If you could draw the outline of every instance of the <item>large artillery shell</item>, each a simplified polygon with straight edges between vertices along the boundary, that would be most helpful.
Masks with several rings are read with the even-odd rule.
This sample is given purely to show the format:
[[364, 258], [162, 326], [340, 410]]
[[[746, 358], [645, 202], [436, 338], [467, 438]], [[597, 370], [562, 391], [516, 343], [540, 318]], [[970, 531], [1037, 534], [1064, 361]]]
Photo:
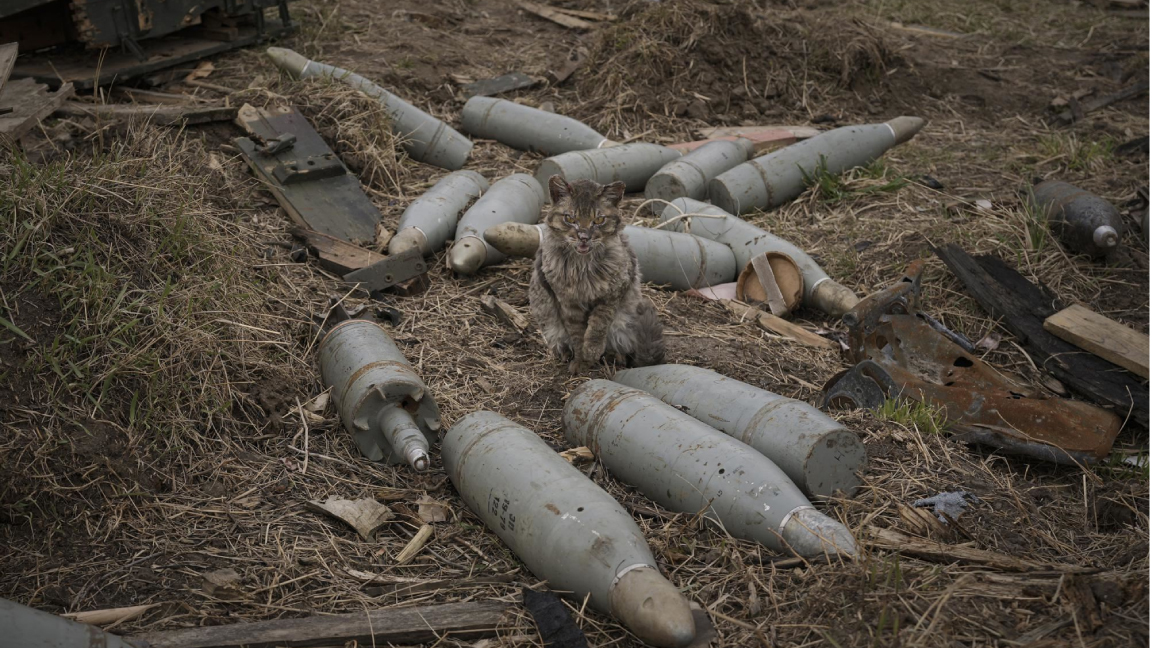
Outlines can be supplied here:
[[319, 352], [322, 382], [332, 388], [332, 399], [347, 431], [351, 433], [358, 448], [370, 460], [396, 464], [406, 462], [418, 471], [427, 470], [429, 450], [441, 425], [438, 407], [432, 395], [387, 333], [377, 324], [364, 320], [347, 320], [332, 328], [320, 342]]
[[886, 123], [849, 126], [829, 131], [754, 159], [727, 171], [710, 181], [708, 195], [712, 202], [729, 213], [740, 214], [753, 210], [779, 206], [799, 196], [806, 187], [806, 178], [814, 177], [817, 168], [823, 164], [827, 173], [838, 174], [851, 168], [868, 164], [889, 149], [910, 139], [924, 126], [924, 119], [916, 117], [898, 117]]
[[547, 155], [556, 155], [576, 150], [595, 149], [608, 141], [605, 137], [586, 125], [574, 119], [501, 99], [477, 96], [466, 101], [461, 116], [461, 128], [474, 137], [494, 140], [516, 149], [537, 152]]
[[[677, 219], [670, 227], [680, 231], [684, 231], [728, 245], [735, 255], [737, 267], [740, 271], [748, 265], [753, 257], [769, 252], [779, 252], [787, 255], [798, 265], [804, 277], [804, 305], [838, 317], [850, 310], [860, 301], [851, 290], [832, 280], [822, 268], [807, 254], [792, 244], [715, 206], [690, 199], [681, 198], [673, 201], [661, 215], [661, 222]], [[689, 219], [679, 218], [686, 214], [697, 214]]]
[[400, 218], [396, 233], [388, 244], [389, 255], [395, 255], [414, 247], [419, 247], [425, 257], [440, 249], [455, 231], [459, 215], [471, 201], [489, 188], [489, 182], [476, 171], [465, 170], [451, 173], [440, 180], [430, 189], [410, 204]]
[[[685, 197], [702, 200], [706, 197], [708, 181], [728, 170], [747, 161], [754, 151], [752, 142], [744, 137], [729, 141], [719, 140], [708, 143], [667, 164], [649, 179], [645, 187], [645, 199], [671, 202], [675, 198]], [[653, 202], [650, 207], [654, 213], [660, 213], [667, 205], [663, 202]]]
[[851, 496], [861, 483], [859, 474], [865, 467], [867, 459], [864, 447], [859, 438], [834, 420], [807, 403], [772, 393], [707, 369], [685, 365], [669, 364], [622, 370], [614, 374], [613, 381], [645, 391], [666, 403], [757, 450], [781, 468], [796, 485], [810, 496], [832, 496], [837, 490]]
[[1096, 257], [1105, 256], [1117, 248], [1124, 228], [1120, 214], [1111, 203], [1095, 195], [1064, 182], [1049, 180], [1036, 184], [1032, 189], [1035, 203], [1046, 215], [1053, 231], [1062, 242], [1074, 251]]
[[587, 597], [592, 607], [616, 617], [635, 634], [650, 645], [679, 648], [694, 639], [695, 627], [688, 604], [673, 585], [661, 576], [644, 537], [630, 515], [610, 496], [557, 454], [534, 433], [494, 413], [482, 411], [466, 415], [448, 430], [441, 445], [445, 471], [470, 509], [504, 541], [538, 578], [546, 580], [553, 589], [565, 591], [579, 602]]
[[628, 192], [641, 191], [650, 178], [666, 164], [680, 157], [680, 152], [670, 148], [648, 143], [633, 143], [591, 150], [577, 150], [545, 159], [540, 163], [535, 176], [540, 185], [546, 188], [550, 177], [559, 174], [569, 182], [582, 179], [591, 180], [601, 184], [623, 181]]
[[777, 551], [791, 551], [801, 556], [856, 554], [855, 540], [843, 525], [817, 511], [781, 469], [764, 455], [644, 392], [605, 380], [592, 380], [573, 392], [562, 412], [562, 424], [569, 443], [589, 447], [609, 471], [669, 510], [694, 514], [703, 511], [705, 516], [719, 523], [732, 537], [754, 540]]
[[[681, 290], [711, 286], [732, 281], [735, 275], [735, 258], [727, 245], [689, 234], [627, 225], [623, 232], [636, 254], [640, 268], [642, 281]], [[546, 224], [528, 225], [513, 223], [504, 223], [485, 230], [484, 237], [489, 244], [501, 252], [513, 256], [535, 256]]]
[[532, 177], [525, 174], [513, 174], [497, 182], [460, 218], [456, 231], [456, 237], [448, 256], [449, 266], [456, 272], [462, 274], [473, 274], [481, 268], [502, 261], [506, 256], [486, 243], [482, 233], [491, 226], [504, 222], [535, 223], [539, 220], [541, 210], [547, 199], [544, 190]]
[[471, 141], [446, 124], [363, 77], [344, 69], [310, 60], [291, 50], [271, 46], [266, 52], [276, 65], [296, 78], [327, 77], [343, 82], [355, 88], [384, 105], [391, 117], [391, 127], [394, 134], [400, 139], [409, 156], [416, 160], [451, 170], [460, 169], [467, 159], [473, 145]]

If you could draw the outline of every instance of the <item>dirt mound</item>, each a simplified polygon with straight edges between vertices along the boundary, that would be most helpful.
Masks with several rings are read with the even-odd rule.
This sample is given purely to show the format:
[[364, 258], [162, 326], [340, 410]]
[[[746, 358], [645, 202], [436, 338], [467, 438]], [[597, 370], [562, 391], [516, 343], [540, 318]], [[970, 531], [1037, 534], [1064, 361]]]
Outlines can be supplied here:
[[861, 21], [814, 18], [800, 12], [763, 11], [750, 2], [714, 3], [673, 0], [659, 3], [634, 2], [621, 12], [619, 23], [605, 30], [593, 45], [578, 86], [584, 95], [606, 110], [634, 111], [672, 117], [688, 116], [703, 121], [735, 122], [780, 114], [779, 103], [798, 104], [826, 89], [847, 88], [874, 81], [896, 60], [884, 36]]

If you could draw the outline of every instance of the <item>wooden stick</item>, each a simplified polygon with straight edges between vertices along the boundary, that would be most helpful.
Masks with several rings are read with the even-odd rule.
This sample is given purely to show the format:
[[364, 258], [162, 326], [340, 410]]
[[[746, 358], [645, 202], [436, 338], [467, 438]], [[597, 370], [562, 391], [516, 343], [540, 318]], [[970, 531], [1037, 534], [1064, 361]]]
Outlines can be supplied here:
[[720, 302], [733, 314], [742, 319], [754, 318], [758, 325], [765, 330], [784, 336], [805, 345], [819, 348], [838, 349], [839, 345], [835, 341], [824, 338], [804, 328], [771, 314], [752, 307], [740, 301], [721, 299]]
[[384, 645], [408, 645], [442, 641], [447, 636], [457, 639], [474, 639], [495, 636], [497, 627], [510, 605], [495, 601], [484, 601], [417, 607], [380, 609], [347, 614], [318, 616], [216, 626], [197, 627], [150, 634], [131, 638], [156, 648], [251, 648], [306, 647], [343, 645], [355, 642], [361, 646]]
[[154, 124], [165, 126], [203, 123], [233, 120], [238, 112], [236, 107], [204, 106], [143, 105], [135, 104], [86, 104], [69, 101], [62, 104], [55, 112], [59, 114], [76, 117], [93, 116], [103, 119], [128, 119], [134, 117], [145, 119]]
[[585, 30], [594, 28], [593, 24], [576, 17], [562, 13], [551, 7], [523, 0], [518, 0], [516, 4], [522, 9], [528, 12], [561, 25], [568, 28]]
[[397, 564], [402, 565], [406, 564], [412, 560], [423, 548], [433, 534], [433, 527], [428, 524], [424, 524], [416, 534], [400, 553], [397, 557]]

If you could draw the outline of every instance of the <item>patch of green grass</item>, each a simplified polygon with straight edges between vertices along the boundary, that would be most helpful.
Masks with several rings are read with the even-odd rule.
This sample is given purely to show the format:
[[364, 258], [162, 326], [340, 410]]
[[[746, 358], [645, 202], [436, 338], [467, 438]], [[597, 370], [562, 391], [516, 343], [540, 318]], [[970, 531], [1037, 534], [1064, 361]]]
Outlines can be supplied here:
[[890, 177], [889, 170], [882, 160], [876, 160], [867, 165], [839, 174], [828, 171], [826, 158], [822, 156], [811, 174], [800, 167], [807, 188], [814, 188], [821, 200], [827, 203], [834, 204], [872, 194], [898, 191], [909, 183], [907, 179], [902, 177]]
[[1060, 160], [1067, 169], [1074, 171], [1102, 171], [1108, 162], [1113, 159], [1116, 142], [1110, 138], [1099, 140], [1082, 141], [1073, 131], [1066, 133], [1054, 133], [1042, 136], [1039, 140], [1040, 151], [1045, 160]]
[[933, 433], [942, 433], [947, 429], [948, 423], [942, 408], [935, 407], [930, 404], [908, 399], [888, 399], [876, 412], [877, 418], [897, 423], [906, 427], [914, 427], [922, 432]]
[[1095, 473], [1103, 478], [1122, 480], [1139, 479], [1146, 482], [1152, 477], [1149, 466], [1149, 456], [1139, 456], [1143, 463], [1135, 465], [1125, 461], [1134, 455], [1120, 452], [1112, 452], [1107, 459], [1096, 464], [1092, 468]]

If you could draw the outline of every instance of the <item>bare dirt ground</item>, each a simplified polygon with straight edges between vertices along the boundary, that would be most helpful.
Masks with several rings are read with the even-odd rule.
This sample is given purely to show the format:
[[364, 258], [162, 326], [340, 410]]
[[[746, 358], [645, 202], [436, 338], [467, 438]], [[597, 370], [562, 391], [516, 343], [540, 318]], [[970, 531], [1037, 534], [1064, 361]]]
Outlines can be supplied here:
[[[24, 152], [4, 153], [0, 170], [10, 191], [0, 193], [0, 414], [0, 596], [57, 613], [157, 603], [113, 631], [134, 634], [181, 627], [460, 600], [518, 600], [519, 585], [538, 582], [465, 507], [438, 464], [426, 475], [363, 461], [331, 408], [314, 412], [303, 406], [320, 394], [314, 318], [324, 316], [331, 296], [403, 313], [394, 337], [437, 396], [447, 424], [476, 409], [492, 409], [535, 430], [558, 450], [565, 446], [558, 419], [566, 394], [581, 383], [548, 357], [537, 335], [518, 333], [480, 310], [479, 297], [489, 292], [526, 311], [528, 261], [514, 260], [470, 278], [453, 277], [438, 254], [429, 291], [375, 302], [287, 254], [289, 221], [251, 177], [229, 142], [241, 132], [230, 124], [174, 130], [50, 119]], [[882, 121], [905, 113], [926, 117], [929, 126], [878, 164], [808, 193], [781, 209], [748, 218], [810, 251], [833, 277], [862, 295], [886, 286], [932, 245], [955, 241], [971, 252], [993, 252], [1060, 295], [1148, 333], [1148, 252], [1134, 221], [1121, 257], [1107, 264], [1068, 254], [1029, 214], [1016, 193], [1034, 177], [1059, 177], [1125, 206], [1148, 181], [1148, 153], [1124, 154], [1117, 146], [1148, 133], [1147, 95], [1106, 108], [1067, 128], [1055, 127], [1052, 99], [1113, 92], [1148, 77], [1148, 22], [1123, 11], [1070, 2], [860, 0], [741, 3], [568, 1], [557, 4], [620, 16], [588, 33], [570, 31], [495, 0], [303, 1], [291, 5], [301, 30], [280, 45], [363, 74], [453, 124], [463, 103], [458, 81], [518, 71], [542, 77], [580, 49], [589, 58], [571, 80], [505, 96], [582, 119], [615, 140], [684, 141], [699, 127], [759, 123], [835, 125]], [[720, 646], [1134, 646], [1148, 643], [1148, 472], [1120, 462], [1148, 451], [1147, 431], [1130, 424], [1116, 444], [1116, 461], [1086, 470], [1056, 467], [958, 444], [929, 416], [834, 414], [865, 441], [871, 461], [859, 494], [818, 504], [850, 527], [863, 544], [859, 561], [833, 564], [799, 563], [661, 510], [598, 468], [592, 478], [632, 509], [668, 577], [711, 613]], [[444, 171], [402, 158], [371, 105], [340, 89], [288, 81], [255, 49], [218, 56], [210, 82], [235, 89], [230, 103], [297, 103], [359, 175], [388, 225]], [[662, 312], [670, 342], [669, 362], [701, 365], [787, 396], [815, 403], [823, 383], [847, 364], [835, 353], [798, 346], [735, 321], [720, 306], [647, 287]], [[898, 507], [948, 489], [972, 491], [982, 501], [960, 519], [963, 530], [940, 540], [1048, 565], [1032, 571], [877, 548], [868, 541], [874, 527], [920, 536]], [[999, 331], [1005, 339], [983, 358], [1005, 372], [1040, 386], [1045, 380], [1018, 346], [934, 257], [924, 278], [926, 311], [974, 340]], [[304, 500], [375, 497], [398, 513], [372, 542], [303, 508]], [[534, 170], [538, 156], [479, 141], [467, 166], [490, 178]], [[447, 503], [451, 513], [413, 563], [398, 567], [394, 558], [421, 525], [416, 502], [424, 496]], [[594, 646], [639, 644], [619, 624], [571, 606]], [[372, 596], [348, 569], [427, 582], [420, 591]], [[542, 645], [531, 619], [522, 611], [485, 645]], [[227, 566], [243, 576], [233, 599], [206, 594], [202, 574]], [[804, 310], [800, 322], [842, 332], [840, 321]], [[955, 32], [945, 37], [899, 28], [893, 22]], [[508, 584], [476, 584], [469, 579], [502, 575]], [[217, 101], [215, 90], [183, 88]]]

